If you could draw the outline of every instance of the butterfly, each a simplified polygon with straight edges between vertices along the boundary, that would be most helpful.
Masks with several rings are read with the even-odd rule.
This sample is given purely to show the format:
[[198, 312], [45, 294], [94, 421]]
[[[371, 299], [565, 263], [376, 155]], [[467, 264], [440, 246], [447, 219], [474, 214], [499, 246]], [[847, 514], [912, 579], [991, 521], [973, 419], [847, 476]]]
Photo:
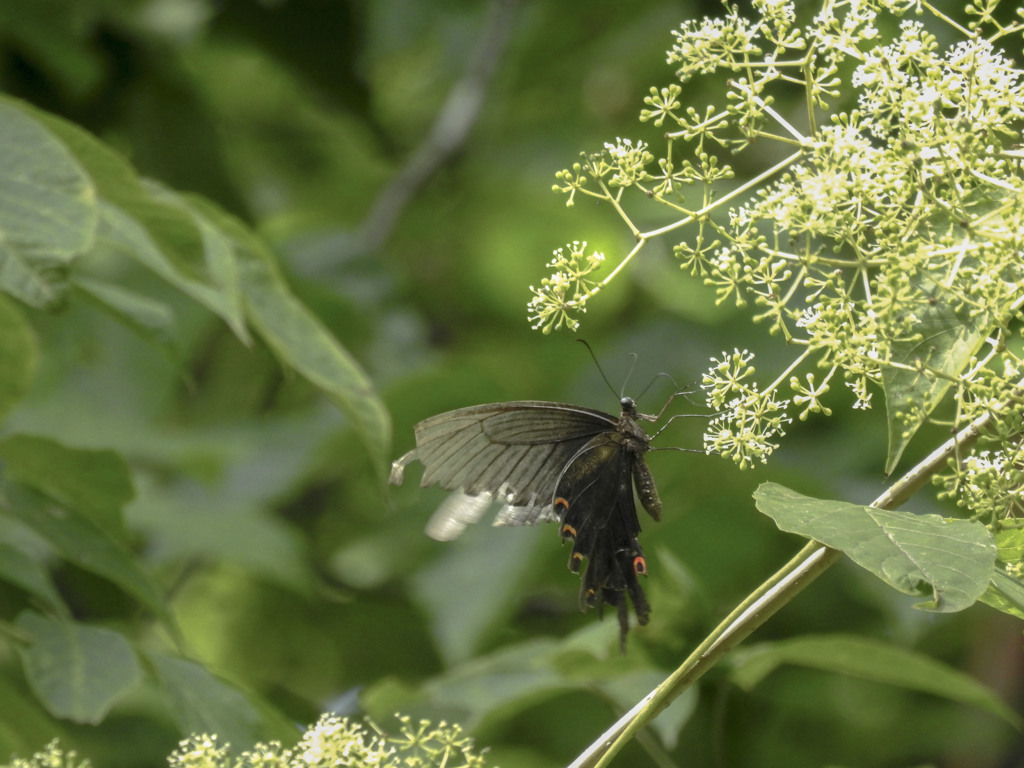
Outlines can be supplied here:
[[421, 421], [414, 427], [416, 447], [394, 462], [389, 482], [401, 484], [407, 464], [417, 459], [425, 466], [421, 486], [436, 485], [455, 492], [434, 512], [426, 532], [438, 540], [452, 540], [496, 503], [501, 505], [493, 525], [530, 525], [545, 521], [558, 521], [560, 538], [573, 544], [567, 566], [576, 574], [585, 566], [579, 596], [580, 610], [607, 605], [616, 607], [620, 628], [620, 645], [624, 652], [629, 625], [627, 595], [640, 626], [648, 623], [650, 607], [638, 578], [647, 574], [647, 564], [637, 537], [641, 529], [636, 509], [635, 496], [654, 520], [660, 520], [662, 506], [645, 457], [652, 440], [640, 424], [655, 421], [660, 417], [639, 413], [632, 398], [621, 397], [619, 416], [580, 406], [547, 401], [517, 401], [473, 406], [446, 412]]

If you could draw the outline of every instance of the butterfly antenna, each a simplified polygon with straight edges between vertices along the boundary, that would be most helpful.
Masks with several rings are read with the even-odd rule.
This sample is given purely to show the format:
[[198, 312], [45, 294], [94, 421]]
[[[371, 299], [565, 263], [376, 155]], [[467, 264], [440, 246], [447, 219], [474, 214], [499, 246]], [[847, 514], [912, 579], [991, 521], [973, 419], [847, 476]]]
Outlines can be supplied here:
[[[583, 339], [577, 339], [577, 341], [585, 346], [600, 374], [603, 380], [612, 392], [615, 393], [615, 389], [610, 383], [589, 343]], [[619, 396], [621, 399], [621, 394]]]
[[634, 371], [639, 356], [635, 353], [629, 353], [629, 355], [632, 359], [632, 363], [623, 383], [622, 388], [619, 394], [620, 400], [623, 396]]
[[658, 379], [664, 377], [673, 383], [674, 393], [669, 401], [680, 393], [678, 391], [678, 384], [672, 376], [666, 372], [662, 372], [655, 375], [641, 393], [637, 395], [636, 400], [641, 400], [647, 392], [648, 392]]

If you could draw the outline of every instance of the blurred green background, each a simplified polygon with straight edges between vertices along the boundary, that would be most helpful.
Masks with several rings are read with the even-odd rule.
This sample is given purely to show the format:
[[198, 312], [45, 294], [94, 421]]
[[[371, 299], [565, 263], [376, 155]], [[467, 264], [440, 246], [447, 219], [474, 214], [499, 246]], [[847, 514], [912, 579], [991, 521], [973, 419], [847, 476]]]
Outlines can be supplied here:
[[[277, 252], [294, 290], [366, 368], [393, 415], [395, 457], [412, 447], [412, 424], [451, 407], [514, 399], [562, 400], [617, 412], [616, 397], [571, 334], [542, 335], [529, 329], [525, 306], [554, 248], [582, 239], [616, 259], [632, 244], [611, 210], [551, 194], [555, 172], [618, 136], [658, 141], [658, 131], [636, 120], [648, 88], [672, 81], [664, 53], [679, 22], [721, 10], [716, 3], [413, 0], [1, 0], [0, 89], [81, 125], [126, 155], [142, 174], [211, 199], [249, 223]], [[138, 494], [128, 511], [139, 554], [167, 587], [193, 657], [300, 727], [323, 711], [370, 712], [384, 724], [393, 711], [462, 722], [502, 766], [563, 766], [684, 657], [730, 608], [802, 545], [755, 512], [749, 494], [766, 478], [818, 495], [865, 503], [882, 491], [885, 430], [882, 409], [796, 424], [773, 464], [745, 474], [719, 458], [665, 451], [649, 457], [665, 505], [662, 523], [643, 521], [652, 623], [631, 634], [626, 658], [617, 654], [617, 623], [577, 611], [577, 578], [568, 573], [555, 529], [472, 529], [456, 543], [425, 538], [422, 527], [445, 493], [417, 487], [418, 466], [403, 487], [388, 490], [343, 416], [316, 391], [283, 371], [265, 348], [245, 348], [219, 320], [127, 263], [109, 275], [173, 305], [185, 330], [176, 355], [155, 347], [86, 304], [30, 316], [44, 351], [32, 393], [5, 423], [4, 431], [43, 434], [78, 447], [114, 448], [131, 459]], [[631, 744], [616, 765], [1015, 765], [1015, 734], [991, 715], [924, 695], [814, 671], [783, 668], [750, 692], [732, 685], [726, 664], [667, 712], [650, 752]], [[627, 273], [592, 303], [579, 334], [592, 345], [613, 386], [637, 395], [660, 372], [696, 383], [710, 356], [735, 347], [757, 350], [763, 371], [781, 370], [790, 353], [676, 267], [664, 241], [648, 247]], [[981, 606], [953, 616], [920, 613], [867, 574], [842, 563], [756, 634], [754, 643], [834, 631], [887, 640], [948, 662], [996, 688], [1012, 704], [1021, 704], [1019, 627]], [[143, 689], [97, 726], [56, 725], [40, 711], [30, 727], [3, 730], [3, 754], [35, 750], [57, 733], [101, 766], [159, 765], [181, 736]], [[81, 618], [120, 625], [136, 617], [132, 601], [95, 577], [63, 565], [58, 584]], [[658, 442], [699, 449], [702, 419], [678, 419]], [[642, 411], [657, 412], [670, 389], [661, 378], [641, 398]], [[450, 109], [452, 92], [480, 95], [479, 112]], [[454, 144], [442, 151], [428, 141], [441, 114]], [[683, 99], [699, 108], [720, 95], [687, 85]], [[4, 685], [24, 687], [15, 662], [4, 659]]]

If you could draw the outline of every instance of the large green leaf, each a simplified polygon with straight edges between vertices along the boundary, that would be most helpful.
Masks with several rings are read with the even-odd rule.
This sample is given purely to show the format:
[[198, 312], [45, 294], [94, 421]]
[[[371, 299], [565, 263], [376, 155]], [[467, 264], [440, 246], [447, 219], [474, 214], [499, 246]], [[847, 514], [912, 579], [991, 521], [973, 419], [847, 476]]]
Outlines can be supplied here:
[[6, 476], [22, 484], [33, 488], [64, 506], [84, 514], [108, 535], [119, 541], [126, 541], [128, 537], [122, 513], [122, 507], [135, 496], [130, 471], [120, 455], [111, 450], [91, 450], [70, 448], [48, 438], [29, 435], [13, 435], [0, 439], [0, 459]]
[[42, 605], [60, 616], [70, 618], [70, 612], [53, 583], [48, 570], [39, 560], [31, 558], [20, 549], [0, 541], [0, 579], [23, 589]]
[[992, 536], [983, 525], [975, 521], [946, 519], [936, 515], [920, 515], [807, 497], [777, 484], [767, 483], [760, 486], [754, 495], [758, 509], [772, 518], [780, 529], [810, 538], [843, 552], [853, 560], [901, 592], [913, 595], [928, 595], [932, 599], [916, 607], [943, 612], [962, 610], [977, 601], [986, 590], [994, 568], [996, 549]]
[[219, 229], [228, 233], [234, 239], [247, 318], [281, 362], [288, 365], [328, 395], [352, 421], [370, 455], [372, 464], [378, 469], [380, 482], [384, 483], [390, 464], [391, 421], [388, 411], [374, 390], [372, 382], [357, 361], [308, 308], [293, 295], [270, 252], [240, 222], [201, 199], [189, 198], [190, 206], [196, 216], [209, 221]]
[[[15, 755], [30, 755], [52, 739], [63, 735], [62, 729], [18, 676], [1, 676], [0, 681], [0, 756]], [[8, 763], [2, 763], [7, 768], [15, 768]], [[15, 763], [16, 768], [21, 768], [20, 764]]]
[[173, 311], [168, 305], [114, 283], [77, 274], [71, 276], [72, 287], [83, 297], [93, 302], [142, 335], [159, 344], [169, 347], [174, 347], [175, 318]]
[[106, 578], [161, 618], [172, 633], [179, 633], [173, 617], [159, 589], [125, 545], [101, 529], [90, 519], [75, 509], [42, 503], [15, 488], [7, 488], [8, 502], [4, 510], [7, 514], [31, 528], [53, 546], [61, 556], [78, 567]]
[[96, 236], [94, 254], [115, 254], [136, 260], [221, 317], [242, 341], [249, 341], [230, 253], [223, 233], [203, 230], [170, 191], [155, 183], [142, 180], [123, 157], [81, 128], [20, 101], [0, 96], [0, 104], [22, 114], [22, 119], [34, 123], [78, 163], [95, 186], [93, 206], [93, 230], [89, 233]]
[[[596, 694], [625, 711], [663, 681], [664, 674], [640, 662], [637, 657], [627, 658], [617, 655], [616, 627], [591, 624], [567, 639], [538, 638], [502, 648], [484, 656], [469, 660], [432, 679], [417, 689], [410, 689], [394, 681], [384, 680], [360, 695], [361, 706], [373, 717], [384, 721], [396, 711], [415, 712], [422, 706], [424, 711], [445, 712], [470, 730], [492, 721], [504, 721], [566, 692], [579, 691]], [[680, 730], [693, 712], [697, 693], [695, 688], [686, 694], [670, 716], [658, 719], [653, 725], [666, 744], [673, 744]]]
[[384, 482], [389, 462], [391, 424], [387, 410], [375, 392], [371, 382], [358, 363], [323, 325], [315, 315], [292, 294], [275, 270], [259, 259], [251, 258], [244, 262], [242, 276], [248, 318], [278, 358], [328, 394], [350, 418], [368, 450], [372, 464], [378, 469], [380, 482]]
[[307, 551], [298, 531], [276, 515], [256, 504], [246, 503], [230, 495], [180, 498], [150, 485], [140, 488], [140, 497], [132, 518], [132, 529], [159, 543], [161, 557], [170, 560], [237, 565], [258, 576], [260, 580], [283, 585], [297, 592], [308, 595], [314, 591], [314, 580]]
[[[202, 254], [204, 247], [201, 238], [189, 243], [195, 225], [188, 218], [170, 206], [163, 206], [165, 215], [145, 223], [128, 210], [103, 200], [100, 205], [101, 218], [95, 253], [113, 255], [136, 260], [175, 287], [222, 318], [242, 341], [248, 341], [248, 332], [234, 293], [217, 284], [199, 268], [185, 262], [174, 254], [188, 252], [189, 245]], [[176, 248], [168, 244], [173, 241], [179, 241]], [[220, 257], [206, 254], [207, 258], [215, 259]]]
[[14, 99], [0, 98], [0, 254], [0, 289], [34, 307], [49, 307], [58, 302], [66, 289], [61, 273], [64, 266], [92, 243], [97, 224], [96, 191], [88, 176], [71, 152], [36, 120], [27, 114]]
[[[438, 649], [445, 660], [450, 664], [465, 660], [478, 651], [482, 643], [495, 628], [498, 622], [510, 616], [513, 602], [520, 591], [523, 578], [532, 568], [531, 555], [536, 549], [539, 537], [544, 536], [546, 544], [555, 545], [557, 538], [549, 528], [505, 531], [486, 526], [479, 526], [464, 535], [459, 541], [447, 543], [447, 550], [430, 566], [422, 570], [411, 586], [412, 594], [427, 612]], [[566, 578], [563, 587], [569, 591], [578, 587], [574, 582]]]
[[263, 719], [259, 711], [244, 694], [197, 663], [181, 658], [171, 657], [151, 652], [146, 655], [166, 695], [172, 716], [183, 734], [200, 733], [217, 734], [222, 744], [229, 743], [240, 750], [263, 736]]
[[[13, 99], [0, 96], [0, 107], [17, 117], [16, 124], [55, 152], [78, 174], [88, 202], [88, 230], [63, 248], [69, 257], [89, 246], [91, 255], [133, 259], [221, 317], [244, 343], [249, 340], [248, 319], [279, 359], [324, 391], [347, 413], [360, 434], [383, 483], [390, 451], [390, 418], [363, 369], [305, 305], [292, 294], [268, 249], [244, 225], [206, 201], [181, 196], [153, 182], [142, 181], [122, 157], [79, 127]], [[81, 289], [144, 332], [165, 332], [171, 323], [165, 309], [88, 278], [76, 280]], [[20, 273], [11, 281], [20, 287], [19, 297], [25, 299], [33, 282]], [[5, 284], [5, 265], [21, 266], [22, 261], [5, 260], [0, 249], [0, 288]], [[43, 306], [49, 301], [38, 287], [35, 303]], [[47, 249], [58, 246], [45, 240]], [[0, 176], [0, 196], [5, 190]]]
[[749, 691], [775, 669], [785, 664], [801, 666], [849, 675], [872, 681], [928, 693], [983, 709], [1020, 728], [1021, 718], [992, 691], [972, 678], [922, 654], [867, 638], [843, 635], [819, 635], [802, 637], [780, 642], [760, 644], [742, 649], [733, 654], [734, 667], [731, 674], [732, 681]]
[[31, 327], [18, 307], [0, 293], [0, 422], [27, 391], [35, 371], [37, 356], [37, 348], [36, 339]]
[[117, 700], [141, 682], [141, 668], [129, 642], [118, 632], [68, 621], [55, 620], [28, 611], [20, 614], [16, 622], [19, 629], [28, 635], [29, 641], [19, 649], [29, 683], [35, 693], [53, 715], [80, 723], [98, 724]]

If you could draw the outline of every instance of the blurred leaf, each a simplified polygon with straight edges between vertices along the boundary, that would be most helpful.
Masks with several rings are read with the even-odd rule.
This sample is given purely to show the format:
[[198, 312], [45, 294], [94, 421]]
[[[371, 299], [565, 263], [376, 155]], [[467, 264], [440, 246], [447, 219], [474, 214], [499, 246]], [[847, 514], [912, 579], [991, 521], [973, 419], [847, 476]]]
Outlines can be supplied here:
[[995, 532], [994, 536], [998, 552], [998, 559], [1005, 564], [1018, 563], [1024, 560], [1024, 529], [1003, 529]]
[[28, 390], [35, 371], [38, 353], [36, 338], [31, 327], [18, 307], [0, 293], [0, 420], [1, 422], [17, 401], [21, 399]]
[[78, 567], [106, 578], [133, 597], [159, 617], [170, 631], [176, 635], [178, 631], [174, 618], [156, 585], [124, 545], [101, 529], [90, 519], [72, 508], [62, 508], [49, 504], [45, 505], [21, 494], [11, 499], [4, 511], [32, 529], [54, 546], [60, 555]]
[[[205, 275], [209, 277], [216, 289], [215, 296], [219, 310], [215, 309], [228, 323], [235, 333], [245, 344], [249, 339], [244, 320], [243, 298], [240, 287], [239, 267], [236, 256], [236, 245], [230, 235], [230, 230], [223, 230], [216, 226], [216, 219], [211, 219], [188, 204], [184, 197], [151, 181], [144, 181], [143, 186], [150, 195], [161, 203], [171, 206], [185, 214], [200, 235]], [[215, 209], [212, 203], [207, 205], [210, 210]]]
[[19, 754], [28, 755], [50, 740], [64, 735], [62, 724], [51, 716], [42, 706], [39, 701], [26, 686], [19, 675], [16, 683], [12, 677], [0, 676], [0, 756]]
[[760, 644], [738, 650], [733, 655], [735, 665], [730, 678], [744, 690], [751, 690], [780, 665], [789, 664], [850, 675], [864, 679], [928, 693], [983, 709], [1005, 720], [1019, 729], [1022, 719], [994, 693], [971, 677], [919, 653], [863, 637], [840, 635], [803, 636], [782, 642]]
[[140, 179], [127, 161], [92, 135], [73, 124], [17, 101], [0, 99], [0, 104], [7, 104], [45, 126], [74, 156], [89, 175], [99, 195], [99, 227], [96, 243], [97, 252], [112, 252], [136, 260], [201, 304], [220, 316], [244, 343], [249, 339], [237, 293], [237, 279], [232, 277], [234, 266], [225, 266], [225, 260], [230, 260], [224, 234], [201, 228], [190, 214], [183, 208], [175, 195], [154, 182], [146, 182]]
[[118, 453], [108, 450], [92, 450], [69, 448], [51, 439], [30, 435], [13, 435], [0, 439], [0, 461], [7, 476], [24, 485], [35, 489], [63, 506], [84, 514], [107, 535], [121, 542], [127, 541], [128, 535], [122, 513], [122, 507], [134, 497], [131, 473], [123, 459]]
[[[78, 98], [89, 98], [100, 86], [107, 64], [91, 40], [82, 35], [83, 28], [91, 28], [99, 22], [97, 11], [99, 4], [90, 2], [76, 2], [73, 10], [59, 0], [5, 0], [0, 5], [0, 28], [4, 29], [6, 39], [15, 41], [23, 54], [32, 64], [60, 83], [60, 89]], [[29, 69], [24, 62], [17, 69]]]
[[116, 284], [76, 274], [71, 277], [72, 287], [121, 321], [155, 343], [169, 347], [173, 346], [174, 341], [175, 321], [174, 313], [168, 305]]
[[[904, 450], [920, 427], [936, 407], [985, 339], [989, 326], [989, 317], [975, 313], [966, 305], [955, 310], [943, 287], [935, 282], [930, 274], [921, 273], [910, 280], [914, 294], [927, 297], [915, 304], [905, 299], [899, 306], [898, 313], [909, 319], [911, 339], [892, 341], [891, 360], [906, 367], [883, 366], [882, 379], [888, 422], [888, 453], [885, 466], [886, 476], [894, 470]], [[925, 366], [931, 371], [926, 375], [918, 371], [918, 366]], [[963, 254], [970, 250], [965, 244]]]
[[[372, 717], [387, 718], [396, 710], [410, 711], [424, 706], [458, 720], [467, 730], [473, 730], [493, 717], [510, 719], [542, 702], [569, 691], [597, 694], [625, 711], [663, 680], [663, 675], [651, 671], [639, 656], [623, 657], [618, 655], [617, 628], [591, 625], [563, 640], [539, 638], [522, 642], [467, 661], [428, 681], [416, 690], [388, 680], [368, 688], [360, 697], [363, 707]], [[692, 710], [692, 700], [667, 720], [659, 730], [667, 743], [673, 741]], [[590, 650], [596, 641], [602, 651], [596, 654]]]
[[258, 710], [241, 691], [214, 675], [199, 664], [188, 660], [150, 652], [146, 654], [169, 701], [171, 713], [182, 734], [203, 733], [217, 734], [221, 743], [229, 743], [239, 751], [262, 737], [262, 719]]
[[280, 584], [292, 590], [307, 595], [312, 593], [314, 580], [300, 534], [296, 529], [256, 504], [248, 504], [227, 495], [181, 498], [150, 485], [140, 487], [140, 497], [132, 515], [133, 528], [160, 544], [160, 557], [176, 561], [200, 559], [204, 562], [220, 564], [236, 563], [264, 580]]
[[[185, 242], [178, 248], [167, 248], [165, 242], [180, 239], [186, 240], [193, 235], [191, 222], [184, 221], [175, 213], [169, 220], [162, 218], [146, 226], [128, 211], [103, 201], [101, 205], [101, 222], [96, 251], [116, 254], [138, 261], [166, 281], [221, 317], [243, 342], [249, 338], [239, 307], [233, 302], [233, 297], [220, 286], [211, 283], [208, 276], [198, 272], [193, 265], [185, 264], [174, 256], [177, 251], [186, 251], [190, 244]], [[198, 253], [203, 253], [202, 246], [197, 242], [192, 244]], [[220, 258], [205, 253], [204, 258]], [[159, 242], [154, 233], [165, 243]]]
[[280, 360], [288, 364], [312, 383], [325, 391], [351, 419], [370, 454], [371, 463], [378, 471], [381, 484], [386, 479], [391, 437], [390, 419], [382, 402], [375, 393], [371, 382], [353, 357], [338, 342], [306, 307], [294, 297], [270, 265], [256, 259], [247, 259], [243, 266], [243, 283], [248, 314], [253, 324]]
[[51, 307], [59, 300], [65, 288], [58, 271], [89, 245], [95, 234], [96, 224], [95, 191], [89, 179], [72, 154], [43, 127], [8, 98], [0, 98], [0, 190], [0, 289], [37, 308]]
[[23, 612], [17, 619], [17, 627], [30, 635], [30, 642], [19, 649], [29, 683], [35, 693], [54, 716], [80, 723], [96, 724], [102, 721], [111, 707], [126, 693], [139, 684], [142, 670], [128, 641], [118, 632], [68, 621], [53, 620], [32, 612]]
[[13, 584], [25, 590], [48, 609], [64, 618], [70, 618], [70, 612], [57, 591], [46, 568], [38, 561], [28, 556], [23, 551], [0, 541], [0, 580]]
[[247, 317], [280, 361], [295, 369], [302, 376], [328, 394], [352, 421], [368, 452], [383, 489], [390, 468], [391, 422], [386, 408], [374, 390], [372, 382], [355, 359], [331, 334], [311, 311], [293, 295], [268, 248], [233, 217], [198, 198], [190, 198], [190, 204], [197, 214], [232, 236], [239, 247], [236, 252]]
[[[383, 487], [390, 450], [390, 419], [364, 371], [315, 316], [291, 293], [267, 248], [242, 224], [203, 199], [185, 199], [154, 183], [141, 181], [121, 157], [84, 131], [71, 124], [14, 100], [0, 100], [2, 104], [28, 126], [40, 121], [70, 149], [95, 180], [101, 199], [97, 252], [116, 253], [136, 260], [221, 317], [242, 341], [249, 340], [242, 309], [280, 360], [325, 391], [350, 416], [370, 453]], [[151, 308], [145, 315], [150, 323], [154, 320]], [[53, 143], [44, 130], [39, 132]]]
[[[574, 689], [578, 686], [564, 677], [554, 664], [558, 654], [559, 642], [551, 639], [536, 639], [499, 650], [489, 655], [473, 659], [423, 684], [421, 693], [432, 706], [444, 712], [459, 713], [459, 721], [469, 730], [476, 728], [490, 714], [499, 710], [506, 716], [565, 691]], [[377, 712], [374, 703], [375, 692], [371, 687], [361, 698], [367, 711], [382, 718], [389, 716], [390, 712]]]
[[1009, 615], [1024, 619], [1024, 583], [1008, 574], [1001, 568], [997, 567], [993, 573], [990, 585], [980, 599], [984, 603]]
[[948, 520], [936, 515], [917, 515], [807, 497], [777, 484], [765, 483], [754, 494], [758, 509], [772, 518], [781, 530], [799, 534], [841, 551], [894, 588], [906, 594], [931, 596], [931, 600], [915, 607], [942, 612], [962, 610], [977, 601], [987, 588], [993, 569], [996, 551], [991, 535], [980, 522], [965, 520]]
[[[458, 542], [448, 543], [445, 552], [417, 575], [411, 586], [414, 595], [430, 616], [431, 629], [442, 657], [450, 664], [470, 658], [499, 623], [508, 618], [515, 596], [521, 589], [523, 578], [532, 566], [532, 559], [541, 533], [553, 533], [549, 528], [504, 530], [487, 526], [479, 526], [467, 532]], [[565, 579], [565, 589], [578, 589], [578, 581]], [[554, 546], [557, 539], [553, 534], [549, 543]]]
[[[636, 670], [638, 671], [598, 682], [594, 687], [614, 702], [616, 711], [627, 712], [635, 705], [664, 681], [667, 675], [658, 670]], [[695, 712], [699, 698], [699, 690], [697, 686], [692, 686], [674, 699], [671, 706], [662, 712], [649, 724], [650, 728], [659, 734], [666, 748], [673, 749], [678, 743], [680, 733]]]

